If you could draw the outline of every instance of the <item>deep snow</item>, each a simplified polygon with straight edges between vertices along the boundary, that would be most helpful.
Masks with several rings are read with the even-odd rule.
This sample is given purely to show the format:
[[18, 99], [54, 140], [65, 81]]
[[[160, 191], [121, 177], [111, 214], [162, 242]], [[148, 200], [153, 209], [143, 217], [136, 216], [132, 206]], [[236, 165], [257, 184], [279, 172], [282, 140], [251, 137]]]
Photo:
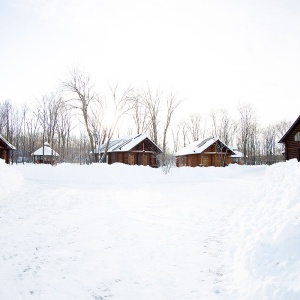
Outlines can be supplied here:
[[63, 164], [53, 167], [46, 165], [6, 165], [0, 160], [0, 299], [62, 299], [156, 299], [300, 299], [299, 259], [300, 255], [299, 205], [300, 185], [299, 181], [300, 169], [299, 163], [292, 161], [271, 166], [243, 166], [231, 165], [225, 168], [174, 168], [166, 176], [161, 170], [135, 166], [95, 164], [88, 166]]
[[300, 300], [300, 294], [300, 173], [300, 164], [295, 159], [284, 163], [280, 163], [268, 168], [266, 172], [261, 190], [255, 196], [250, 203], [235, 216], [231, 226], [229, 235], [233, 242], [227, 252], [229, 256], [227, 262], [232, 263], [228, 270], [228, 274], [231, 278], [230, 287], [232, 299], [275, 299]]

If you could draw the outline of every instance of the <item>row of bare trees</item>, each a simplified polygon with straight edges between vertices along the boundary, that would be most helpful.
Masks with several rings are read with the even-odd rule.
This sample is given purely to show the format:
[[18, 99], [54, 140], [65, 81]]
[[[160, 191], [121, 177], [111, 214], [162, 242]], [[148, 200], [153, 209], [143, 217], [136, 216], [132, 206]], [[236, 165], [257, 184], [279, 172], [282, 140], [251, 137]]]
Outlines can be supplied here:
[[107, 155], [98, 156], [96, 152], [100, 144], [108, 142], [114, 137], [142, 133], [146, 134], [164, 151], [162, 162], [170, 154], [174, 153], [191, 142], [214, 136], [230, 147], [234, 147], [244, 153], [244, 161], [249, 163], [270, 162], [282, 159], [281, 146], [277, 142], [292, 124], [288, 121], [281, 121], [263, 128], [258, 122], [254, 107], [248, 104], [240, 104], [232, 117], [227, 109], [214, 109], [207, 117], [194, 113], [175, 123], [175, 116], [177, 109], [182, 102], [174, 92], [167, 93], [161, 89], [153, 89], [148, 86], [138, 89], [131, 86], [123, 87], [119, 84], [109, 85], [100, 89], [87, 73], [74, 69], [66, 80], [62, 82], [58, 91], [35, 101], [27, 106], [19, 107], [15, 106], [9, 101], [0, 102], [0, 133], [18, 149], [14, 153], [14, 161], [24, 162], [30, 160], [30, 154], [46, 141], [60, 154], [61, 161], [68, 162], [81, 162], [102, 161]]
[[239, 104], [237, 110], [234, 114], [234, 117], [230, 115], [228, 109], [215, 109], [206, 117], [194, 113], [180, 121], [173, 129], [172, 134], [174, 142], [174, 152], [194, 141], [200, 140], [212, 136], [217, 137], [223, 142], [230, 147], [240, 151], [244, 154], [244, 161], [249, 164], [272, 163], [283, 160], [283, 146], [277, 142], [291, 126], [291, 121], [282, 121], [263, 127], [259, 124], [256, 114], [255, 108], [249, 104]]
[[16, 146], [13, 159], [20, 162], [29, 161], [32, 152], [46, 141], [60, 154], [62, 162], [79, 162], [102, 161], [106, 157], [105, 153], [100, 157], [95, 153], [100, 144], [107, 142], [107, 145], [112, 138], [121, 135], [144, 133], [148, 134], [153, 141], [162, 148], [164, 153], [167, 152], [168, 136], [172, 119], [176, 109], [181, 102], [174, 93], [166, 93], [159, 89], [153, 90], [148, 86], [142, 89], [137, 89], [130, 86], [125, 88], [118, 84], [109, 85], [105, 88], [99, 89], [88, 74], [76, 69], [70, 72], [69, 78], [62, 82], [59, 91], [43, 97], [22, 108], [14, 106], [10, 101], [0, 102], [0, 133], [8, 140]]
[[[165, 94], [161, 89], [152, 90], [149, 86], [143, 89], [136, 89], [130, 86], [123, 88], [119, 84], [113, 85], [108, 85], [107, 91], [97, 92], [95, 85], [91, 80], [90, 76], [78, 70], [73, 70], [70, 75], [70, 78], [62, 83], [62, 90], [64, 91], [67, 105], [73, 112], [78, 113], [78, 120], [82, 120], [82, 123], [88, 137], [93, 157], [97, 160], [98, 156], [94, 153], [98, 146], [106, 141], [107, 148], [109, 143], [113, 136], [120, 134], [148, 133], [154, 143], [161, 146], [164, 154], [167, 150], [167, 139], [172, 119], [176, 109], [181, 102], [174, 93]], [[106, 148], [104, 153], [100, 158], [101, 162], [106, 156]]]

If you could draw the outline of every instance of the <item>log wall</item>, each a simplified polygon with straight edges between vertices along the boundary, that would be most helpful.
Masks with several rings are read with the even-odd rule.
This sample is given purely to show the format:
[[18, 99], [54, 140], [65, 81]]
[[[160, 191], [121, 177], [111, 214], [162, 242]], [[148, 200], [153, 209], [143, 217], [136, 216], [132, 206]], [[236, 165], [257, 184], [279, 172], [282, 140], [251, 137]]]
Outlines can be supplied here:
[[129, 152], [109, 153], [108, 154], [108, 164], [118, 163], [122, 163], [130, 165], [140, 165], [156, 167], [157, 166], [157, 162], [156, 155], [152, 153], [142, 152], [135, 152], [131, 151]]
[[297, 158], [299, 162], [300, 158], [300, 141], [295, 141], [295, 136], [299, 131], [300, 133], [300, 123], [294, 127], [285, 139], [284, 144], [285, 142], [285, 156], [286, 160]]
[[0, 159], [6, 160], [4, 161], [8, 164], [9, 164], [10, 158], [10, 151], [0, 147]]

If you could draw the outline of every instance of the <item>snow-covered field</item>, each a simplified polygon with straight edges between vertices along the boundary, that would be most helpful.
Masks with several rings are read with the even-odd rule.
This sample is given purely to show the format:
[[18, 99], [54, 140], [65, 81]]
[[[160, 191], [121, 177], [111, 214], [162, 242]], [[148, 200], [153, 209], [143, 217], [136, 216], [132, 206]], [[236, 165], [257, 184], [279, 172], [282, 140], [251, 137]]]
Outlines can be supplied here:
[[174, 168], [167, 176], [159, 169], [137, 166], [95, 164], [87, 166], [64, 164], [53, 167], [46, 165], [6, 165], [0, 160], [0, 300], [31, 299], [51, 300], [80, 299], [160, 300], [225, 299], [300, 299], [300, 164], [294, 160], [269, 167], [263, 166], [246, 167], [234, 165], [224, 168]]

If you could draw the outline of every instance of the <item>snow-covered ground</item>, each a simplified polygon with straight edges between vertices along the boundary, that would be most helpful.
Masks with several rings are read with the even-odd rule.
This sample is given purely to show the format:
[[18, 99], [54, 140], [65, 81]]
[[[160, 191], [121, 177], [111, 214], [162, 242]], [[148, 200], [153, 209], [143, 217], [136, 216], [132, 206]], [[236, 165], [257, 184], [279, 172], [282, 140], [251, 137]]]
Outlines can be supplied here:
[[167, 176], [159, 169], [137, 166], [95, 164], [87, 166], [64, 164], [53, 167], [46, 165], [6, 165], [0, 160], [0, 300], [34, 299], [49, 300], [84, 299], [157, 300], [230, 299], [300, 299], [300, 216], [300, 164], [295, 161], [270, 166], [243, 166], [231, 165], [225, 168], [174, 168]]

